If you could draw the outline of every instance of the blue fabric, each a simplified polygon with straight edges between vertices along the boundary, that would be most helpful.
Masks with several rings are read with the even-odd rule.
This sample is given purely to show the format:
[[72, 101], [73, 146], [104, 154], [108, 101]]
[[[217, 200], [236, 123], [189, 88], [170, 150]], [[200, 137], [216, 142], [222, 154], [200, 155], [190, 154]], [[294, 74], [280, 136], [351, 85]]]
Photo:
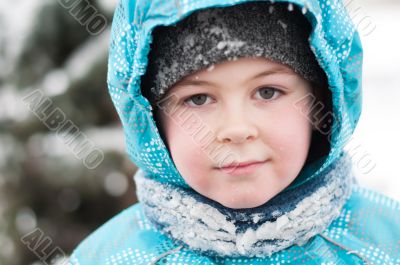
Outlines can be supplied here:
[[[197, 10], [208, 7], [227, 6], [245, 2], [245, 0], [158, 0], [146, 1], [120, 0], [114, 16], [110, 46], [108, 81], [109, 92], [123, 125], [127, 153], [131, 160], [146, 173], [148, 177], [161, 183], [177, 185], [183, 188], [190, 189], [176, 168], [166, 146], [162, 141], [152, 115], [150, 103], [140, 92], [140, 77], [145, 73], [153, 28], [160, 25], [170, 25], [182, 19]], [[400, 204], [378, 193], [355, 185], [352, 189], [352, 194], [341, 211], [340, 216], [322, 233], [312, 238], [306, 245], [301, 246], [294, 245], [267, 258], [214, 258], [196, 253], [186, 248], [165, 256], [159, 264], [277, 264], [281, 263], [304, 264], [367, 264], [358, 255], [347, 253], [349, 249], [363, 256], [372, 264], [400, 264]], [[325, 117], [327, 121], [331, 120], [333, 128], [329, 155], [305, 168], [292, 184], [282, 192], [288, 191], [309, 182], [319, 176], [337, 160], [351, 136], [360, 117], [362, 96], [361, 91], [362, 49], [359, 36], [341, 1], [323, 0], [290, 0], [290, 2], [306, 9], [305, 15], [314, 27], [309, 41], [319, 63], [328, 76], [329, 88], [332, 92], [333, 114]], [[140, 203], [132, 206], [113, 218], [84, 240], [73, 253], [70, 259], [70, 264], [148, 264], [164, 253], [180, 246], [155, 228], [145, 216]], [[326, 239], [331, 238], [336, 244]]]
[[[400, 235], [399, 226], [400, 204], [374, 191], [353, 185], [352, 195], [346, 203], [339, 217], [324, 231], [323, 235], [327, 236], [361, 254], [373, 264], [400, 264], [400, 247], [399, 243]], [[147, 265], [157, 257], [169, 250], [179, 247], [172, 240], [158, 231], [148, 220], [145, 216], [141, 204], [137, 203], [114, 217], [83, 241], [74, 252], [70, 259], [70, 265], [93, 265], [118, 264]], [[364, 264], [360, 258], [353, 254], [346, 254], [347, 251], [327, 241], [318, 234], [305, 245], [301, 247], [294, 245], [265, 259], [255, 258], [213, 258], [198, 254], [185, 248], [173, 254], [167, 256], [157, 264], [184, 265], [200, 264], [205, 265], [214, 265], [227, 264], [246, 265], [299, 264], [315, 265], [320, 264]]]

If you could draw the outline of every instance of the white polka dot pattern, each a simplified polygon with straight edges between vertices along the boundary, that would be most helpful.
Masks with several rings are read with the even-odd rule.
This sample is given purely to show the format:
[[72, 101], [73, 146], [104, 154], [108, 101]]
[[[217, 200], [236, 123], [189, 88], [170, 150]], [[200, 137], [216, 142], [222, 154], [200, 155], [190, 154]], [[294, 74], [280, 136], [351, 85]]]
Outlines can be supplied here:
[[[339, 217], [324, 231], [323, 235], [357, 253], [373, 264], [400, 265], [400, 232], [398, 228], [400, 224], [400, 204], [392, 199], [371, 190], [355, 186], [349, 199], [345, 205]], [[70, 265], [107, 264], [111, 265], [124, 264], [149, 264], [162, 254], [180, 246], [156, 230], [146, 218], [140, 204], [135, 204], [107, 222], [79, 245], [70, 258]], [[268, 258], [216, 258], [200, 255], [185, 248], [164, 257], [157, 264], [185, 265], [200, 264], [238, 264], [242, 265], [259, 264], [364, 264], [359, 257], [332, 243], [317, 235], [301, 247], [296, 245], [276, 253]], [[377, 213], [386, 215], [385, 219], [380, 219]]]

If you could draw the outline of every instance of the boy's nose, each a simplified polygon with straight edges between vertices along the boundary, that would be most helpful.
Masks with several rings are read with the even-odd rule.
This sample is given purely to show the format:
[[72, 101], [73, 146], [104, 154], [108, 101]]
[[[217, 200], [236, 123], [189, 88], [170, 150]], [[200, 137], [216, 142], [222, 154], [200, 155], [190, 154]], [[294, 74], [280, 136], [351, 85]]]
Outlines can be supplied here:
[[232, 122], [227, 120], [221, 122], [219, 131], [217, 133], [217, 141], [221, 143], [241, 143], [250, 140], [255, 140], [258, 136], [258, 131], [256, 127], [252, 124], [244, 120], [236, 120]]

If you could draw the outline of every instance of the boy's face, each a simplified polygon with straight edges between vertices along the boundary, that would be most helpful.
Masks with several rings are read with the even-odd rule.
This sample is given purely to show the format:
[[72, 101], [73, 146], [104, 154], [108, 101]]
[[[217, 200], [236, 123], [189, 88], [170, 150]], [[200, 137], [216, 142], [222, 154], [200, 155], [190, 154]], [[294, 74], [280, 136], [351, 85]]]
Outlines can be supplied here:
[[[259, 206], [265, 203], [285, 188], [296, 178], [306, 161], [311, 140], [312, 128], [308, 115], [310, 108], [310, 103], [299, 104], [295, 103], [312, 92], [310, 83], [302, 78], [287, 66], [260, 58], [244, 58], [234, 61], [225, 61], [211, 68], [202, 70], [187, 76], [169, 89], [167, 97], [173, 96], [165, 108], [159, 110], [159, 116], [171, 155], [176, 166], [188, 185], [201, 194], [229, 208], [250, 208]], [[194, 134], [185, 116], [197, 121], [197, 127], [205, 126], [199, 132], [202, 136]], [[244, 167], [237, 166], [239, 162], [262, 161], [256, 165]], [[219, 168], [233, 162], [238, 162], [231, 168]], [[218, 155], [218, 150], [222, 150]]]

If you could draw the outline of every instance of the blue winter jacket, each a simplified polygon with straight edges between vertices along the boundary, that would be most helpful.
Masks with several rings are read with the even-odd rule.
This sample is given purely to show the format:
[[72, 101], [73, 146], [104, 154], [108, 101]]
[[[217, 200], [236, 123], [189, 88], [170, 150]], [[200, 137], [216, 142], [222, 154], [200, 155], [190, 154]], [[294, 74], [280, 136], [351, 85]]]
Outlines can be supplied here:
[[[90, 265], [97, 264], [304, 264], [400, 264], [400, 203], [371, 190], [361, 187], [353, 180], [346, 197], [341, 193], [334, 199], [345, 198], [338, 214], [323, 229], [300, 244], [285, 245], [282, 249], [265, 256], [223, 255], [197, 250], [166, 232], [165, 227], [156, 225], [152, 220], [161, 216], [151, 210], [145, 211], [142, 201], [121, 212], [91, 234], [75, 249], [70, 258], [70, 264]], [[174, 24], [196, 11], [204, 8], [229, 6], [250, 1], [238, 0], [120, 0], [114, 16], [110, 46], [108, 81], [109, 91], [123, 125], [127, 151], [130, 159], [140, 168], [134, 177], [138, 184], [146, 185], [146, 191], [158, 192], [158, 186], [163, 184], [193, 191], [186, 183], [176, 168], [168, 150], [162, 140], [152, 115], [152, 108], [149, 102], [141, 93], [140, 81], [146, 70], [153, 29], [157, 26]], [[343, 147], [349, 140], [359, 119], [361, 110], [361, 87], [362, 49], [359, 36], [342, 2], [337, 0], [292, 0], [286, 1], [299, 6], [313, 27], [309, 40], [310, 45], [321, 67], [325, 71], [332, 94], [333, 107], [331, 148], [328, 156], [306, 167], [301, 174], [285, 191], [289, 191], [322, 177], [340, 174], [341, 166], [338, 162], [343, 156]], [[251, 253], [252, 249], [243, 250], [237, 253]], [[154, 182], [141, 182], [144, 177]], [[155, 156], [144, 155], [153, 152]], [[176, 196], [187, 196], [181, 193]]]

